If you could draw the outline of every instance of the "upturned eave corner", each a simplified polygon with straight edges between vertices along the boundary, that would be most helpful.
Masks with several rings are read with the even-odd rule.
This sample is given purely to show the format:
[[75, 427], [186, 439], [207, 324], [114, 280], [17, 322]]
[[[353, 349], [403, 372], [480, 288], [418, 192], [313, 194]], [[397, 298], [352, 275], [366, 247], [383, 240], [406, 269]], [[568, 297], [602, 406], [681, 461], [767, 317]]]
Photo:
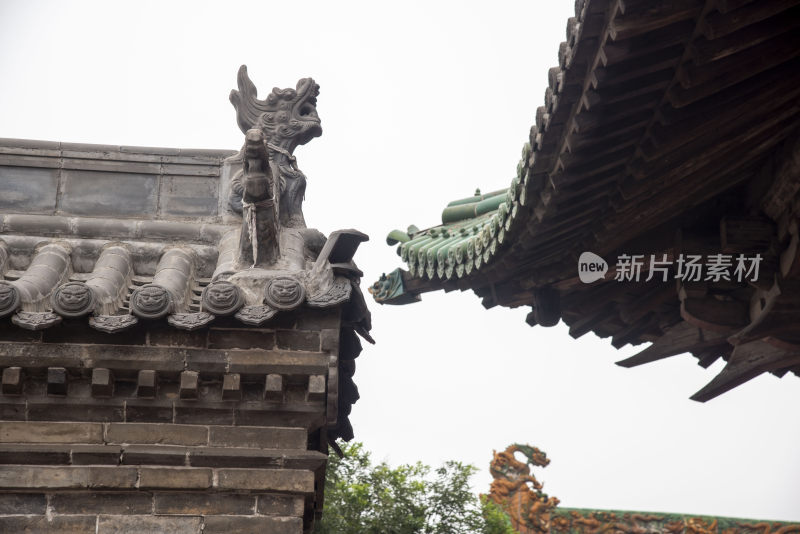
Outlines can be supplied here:
[[[393, 232], [388, 242], [397, 248], [406, 272], [387, 275], [374, 284], [376, 300], [387, 302], [407, 293], [453, 288], [473, 291], [485, 306], [532, 307], [525, 322], [549, 327], [563, 321], [576, 338], [591, 332], [617, 347], [652, 342], [650, 346], [620, 364], [629, 367], [691, 352], [703, 369], [725, 360], [725, 369], [691, 399], [705, 402], [763, 373], [800, 375], [800, 340], [796, 334], [800, 246], [797, 165], [800, 149], [797, 71], [797, 45], [785, 22], [797, 17], [798, 1], [725, 5], [709, 2], [628, 4], [593, 0], [577, 2], [558, 53], [558, 65], [549, 70], [543, 105], [538, 108], [516, 175], [503, 200], [501, 191], [451, 202], [444, 210], [441, 225], [414, 232]], [[707, 265], [713, 257], [734, 261], [742, 255], [763, 260], [761, 278], [746, 280], [726, 278], [679, 279], [681, 258], [695, 256]], [[610, 264], [619, 258], [671, 261], [669, 281], [645, 283], [649, 266], [642, 266], [642, 280], [625, 278], [615, 266], [593, 281], [583, 281], [578, 270], [583, 254], [591, 254]]]
[[376, 301], [382, 304], [405, 304], [418, 301], [420, 293], [446, 288], [483, 272], [493, 263], [509, 241], [509, 237], [521, 227], [525, 202], [524, 186], [527, 178], [527, 164], [531, 151], [529, 143], [524, 143], [521, 158], [509, 187], [483, 194], [478, 188], [472, 196], [450, 201], [441, 214], [442, 224], [422, 230], [411, 224], [406, 231], [394, 230], [387, 235], [386, 241], [388, 246], [395, 246], [402, 262], [406, 264], [407, 270], [399, 269], [384, 275], [372, 285], [370, 291]]

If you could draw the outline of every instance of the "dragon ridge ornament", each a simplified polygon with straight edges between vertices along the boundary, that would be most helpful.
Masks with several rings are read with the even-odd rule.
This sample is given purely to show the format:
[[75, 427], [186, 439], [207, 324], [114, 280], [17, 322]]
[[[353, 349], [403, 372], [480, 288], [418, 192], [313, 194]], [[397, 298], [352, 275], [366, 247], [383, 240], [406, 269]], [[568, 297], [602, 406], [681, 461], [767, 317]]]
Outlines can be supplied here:
[[[238, 126], [245, 135], [254, 130], [259, 131], [269, 157], [271, 170], [278, 182], [273, 186], [279, 193], [273, 197], [279, 199], [276, 209], [281, 224], [288, 227], [306, 228], [302, 210], [302, 203], [306, 186], [306, 177], [299, 169], [293, 152], [297, 146], [305, 144], [322, 133], [321, 122], [316, 109], [316, 99], [319, 93], [319, 86], [310, 78], [301, 79], [294, 88], [280, 89], [274, 88], [264, 101], [257, 98], [257, 89], [247, 74], [247, 68], [243, 65], [238, 72], [238, 89], [231, 92], [230, 99], [236, 110]], [[266, 191], [255, 192], [253, 187], [248, 187], [247, 171], [233, 178], [232, 208], [241, 213], [242, 193], [246, 202], [264, 200]]]
[[[558, 498], [550, 497], [541, 491], [543, 486], [531, 473], [531, 466], [546, 467], [550, 462], [545, 452], [535, 447], [521, 444], [513, 444], [500, 453], [494, 452], [489, 471], [493, 477], [488, 498], [507, 513], [515, 530], [521, 534], [546, 534], [550, 532], [551, 515], [559, 503]], [[520, 453], [526, 458], [524, 463], [515, 457], [515, 453]]]
[[[226, 161], [231, 168], [229, 204], [232, 211], [241, 215], [242, 219], [232, 272], [224, 272], [203, 291], [202, 308], [218, 315], [229, 314], [248, 324], [260, 324], [279, 311], [289, 311], [304, 305], [321, 308], [338, 305], [348, 301], [352, 293], [352, 282], [362, 274], [351, 261], [355, 248], [368, 237], [354, 230], [335, 231], [327, 240], [318, 230], [306, 228], [302, 205], [306, 187], [306, 175], [299, 169], [293, 150], [323, 133], [316, 107], [320, 87], [310, 78], [300, 79], [294, 89], [273, 89], [264, 100], [257, 98], [257, 91], [244, 66], [238, 72], [238, 89], [231, 92], [230, 99], [236, 111], [237, 122], [245, 137], [242, 149]], [[224, 288], [225, 282], [240, 288], [242, 293], [236, 294]]]

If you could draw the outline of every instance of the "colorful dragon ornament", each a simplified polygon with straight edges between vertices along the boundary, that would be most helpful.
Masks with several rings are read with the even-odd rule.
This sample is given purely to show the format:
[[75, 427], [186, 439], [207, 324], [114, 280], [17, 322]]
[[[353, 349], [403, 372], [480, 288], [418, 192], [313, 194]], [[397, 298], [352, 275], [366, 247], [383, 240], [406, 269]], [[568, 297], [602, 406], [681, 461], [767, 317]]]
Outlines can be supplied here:
[[[514, 444], [499, 453], [493, 450], [493, 459], [490, 464], [490, 472], [493, 478], [488, 498], [504, 510], [509, 517], [514, 529], [521, 534], [540, 534], [549, 532], [551, 513], [559, 503], [558, 498], [550, 497], [541, 491], [542, 486], [531, 473], [531, 466], [547, 466], [550, 461], [544, 452], [537, 448], [528, 445]], [[519, 451], [526, 459], [525, 463], [518, 460], [515, 455]]]
[[[528, 445], [513, 444], [500, 454], [495, 451], [489, 468], [493, 478], [487, 498], [500, 507], [508, 516], [515, 531], [521, 534], [758, 534], [800, 534], [800, 524], [776, 521], [762, 521], [722, 517], [699, 516], [679, 514], [558, 508], [559, 500], [542, 492], [542, 486], [530, 472], [532, 466], [546, 467], [550, 461], [542, 450]], [[521, 453], [525, 458], [524, 464], [514, 454]]]

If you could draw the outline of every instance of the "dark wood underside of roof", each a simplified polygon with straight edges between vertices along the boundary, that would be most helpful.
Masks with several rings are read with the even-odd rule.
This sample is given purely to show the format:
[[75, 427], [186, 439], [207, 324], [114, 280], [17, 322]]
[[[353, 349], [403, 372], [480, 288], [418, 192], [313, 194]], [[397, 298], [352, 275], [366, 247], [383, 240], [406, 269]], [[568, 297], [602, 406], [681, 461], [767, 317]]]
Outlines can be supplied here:
[[[800, 321], [800, 292], [795, 293], [800, 173], [800, 2], [786, 0], [590, 1], [578, 4], [578, 18], [570, 21], [567, 40], [559, 52], [560, 67], [551, 71], [550, 84], [531, 133], [532, 150], [524, 194], [524, 216], [515, 219], [508, 244], [490, 265], [469, 277], [450, 283], [407, 280], [408, 290], [473, 289], [487, 306], [533, 306], [528, 323], [550, 325], [563, 318], [575, 338], [591, 331], [619, 346], [654, 341], [641, 357], [624, 363], [632, 365], [691, 351], [705, 368], [720, 357], [729, 362], [724, 373], [693, 398], [707, 400], [762, 372], [800, 373], [800, 335], [793, 333]], [[761, 254], [764, 258], [759, 283], [670, 283], [615, 282], [613, 265], [620, 254], [666, 255], [673, 260], [681, 254]], [[578, 256], [588, 250], [605, 258], [612, 267], [605, 280], [586, 285], [578, 280]]]

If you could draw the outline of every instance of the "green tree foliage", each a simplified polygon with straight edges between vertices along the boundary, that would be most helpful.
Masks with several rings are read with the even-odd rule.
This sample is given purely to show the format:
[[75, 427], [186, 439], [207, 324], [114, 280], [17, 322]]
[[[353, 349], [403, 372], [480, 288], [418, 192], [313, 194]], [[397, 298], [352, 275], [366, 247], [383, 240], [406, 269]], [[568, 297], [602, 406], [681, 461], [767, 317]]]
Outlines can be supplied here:
[[485, 521], [485, 526], [483, 532], [486, 534], [517, 534], [517, 531], [515, 531], [508, 516], [500, 507], [493, 502], [483, 497], [481, 499], [483, 516]]
[[323, 520], [316, 526], [315, 534], [515, 534], [507, 517], [495, 504], [481, 500], [470, 491], [469, 480], [476, 470], [473, 466], [451, 460], [435, 470], [419, 462], [394, 468], [383, 462], [373, 466], [369, 454], [359, 442], [343, 447], [344, 458], [340, 459], [334, 454], [330, 455], [327, 471]]

